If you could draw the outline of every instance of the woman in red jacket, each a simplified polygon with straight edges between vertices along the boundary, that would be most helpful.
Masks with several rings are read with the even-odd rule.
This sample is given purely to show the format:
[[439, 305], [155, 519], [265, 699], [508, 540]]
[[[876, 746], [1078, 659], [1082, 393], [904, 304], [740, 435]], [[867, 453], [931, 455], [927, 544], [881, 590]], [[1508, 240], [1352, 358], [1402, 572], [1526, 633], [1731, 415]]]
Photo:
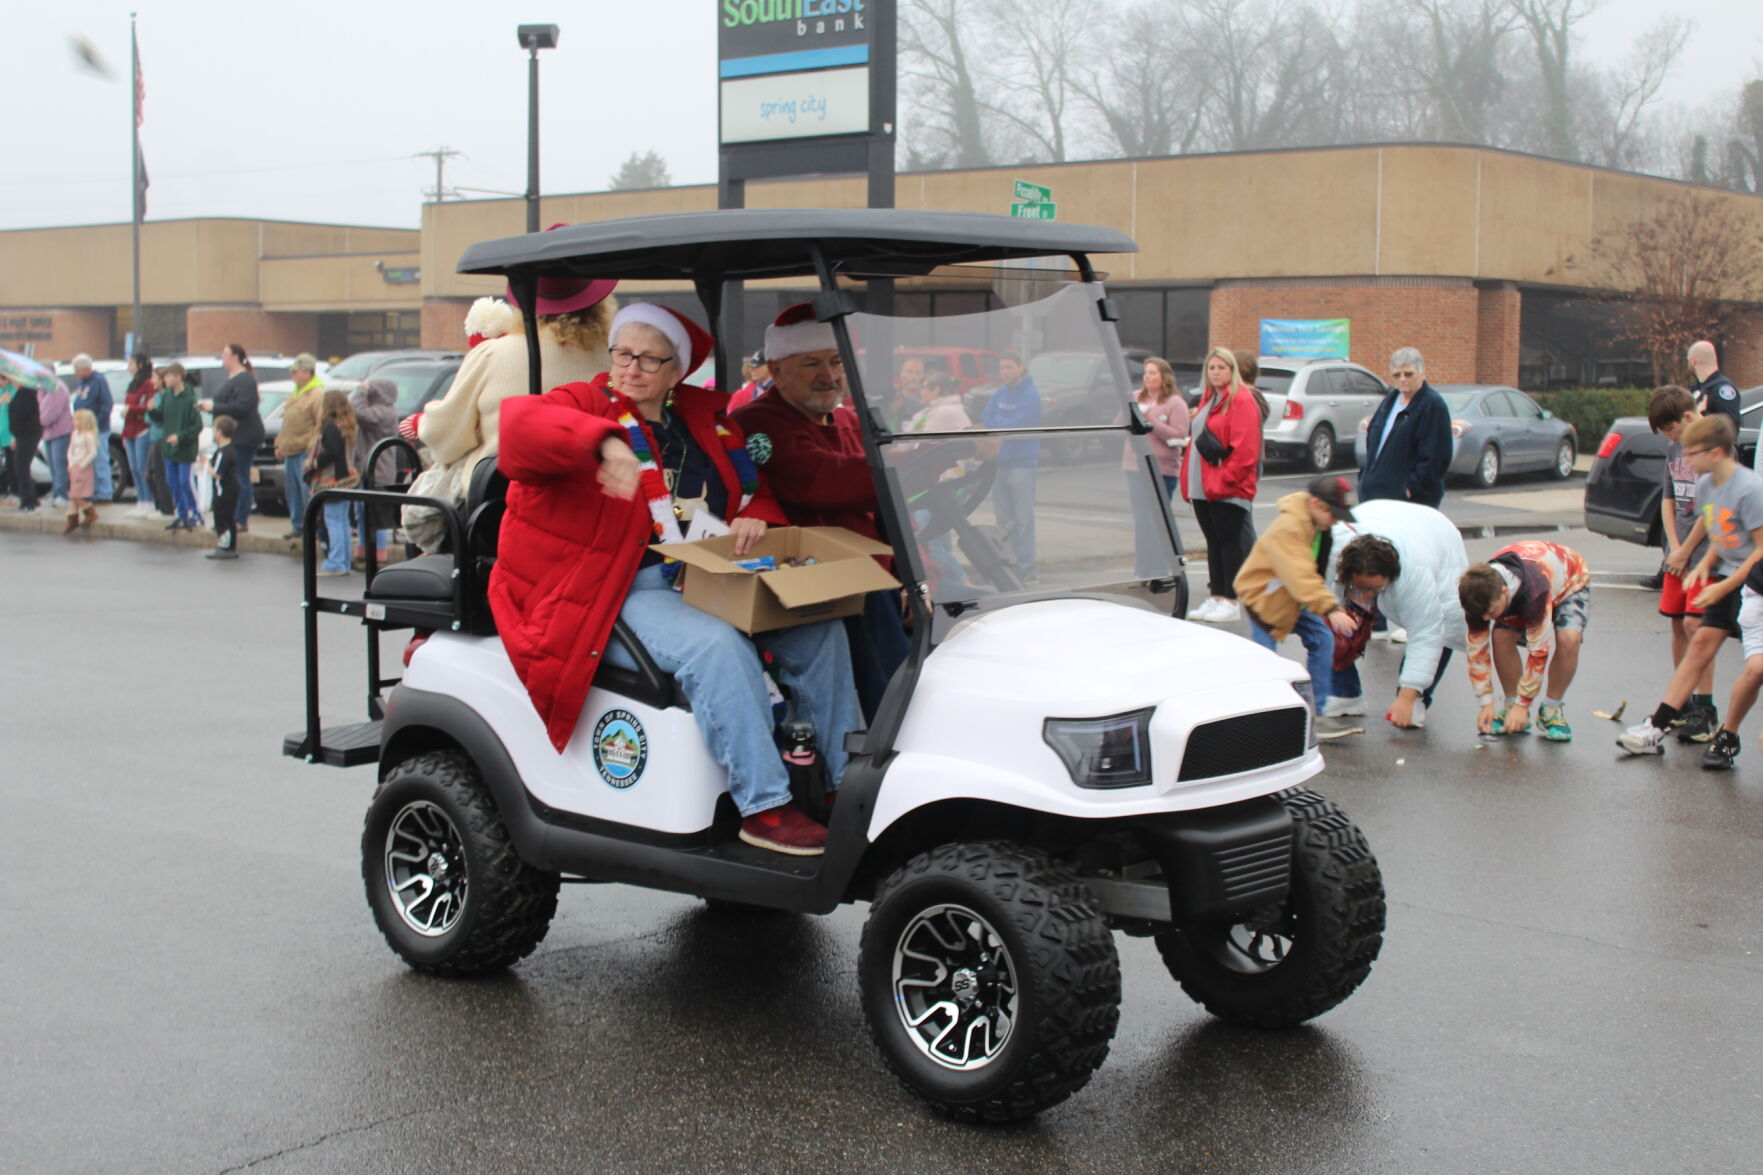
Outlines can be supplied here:
[[622, 617], [661, 668], [678, 679], [713, 757], [727, 768], [745, 842], [796, 856], [822, 853], [827, 830], [791, 805], [787, 769], [772, 738], [773, 713], [755, 645], [771, 653], [804, 718], [813, 724], [831, 779], [838, 780], [846, 762], [845, 734], [861, 725], [844, 628], [833, 620], [746, 637], [728, 624], [686, 604], [674, 587], [679, 564], [665, 561], [649, 544], [681, 540], [683, 526], [702, 510], [726, 521], [744, 555], [772, 524], [786, 521], [745, 449], [744, 437], [725, 415], [726, 396], [679, 382], [708, 356], [711, 339], [685, 317], [653, 304], [636, 303], [619, 310], [609, 333], [611, 371], [534, 396], [508, 398], [501, 406], [498, 466], [511, 481], [489, 599], [504, 644], [559, 753], [568, 746], [601, 658], [631, 667], [626, 650], [608, 640], [615, 618]]
[[1241, 617], [1233, 582], [1255, 540], [1251, 509], [1257, 489], [1262, 440], [1262, 419], [1253, 391], [1242, 381], [1233, 351], [1215, 346], [1208, 354], [1205, 366], [1205, 385], [1191, 422], [1191, 439], [1180, 471], [1182, 496], [1190, 502], [1207, 543], [1210, 598], [1189, 613], [1189, 619], [1220, 623], [1234, 622]]

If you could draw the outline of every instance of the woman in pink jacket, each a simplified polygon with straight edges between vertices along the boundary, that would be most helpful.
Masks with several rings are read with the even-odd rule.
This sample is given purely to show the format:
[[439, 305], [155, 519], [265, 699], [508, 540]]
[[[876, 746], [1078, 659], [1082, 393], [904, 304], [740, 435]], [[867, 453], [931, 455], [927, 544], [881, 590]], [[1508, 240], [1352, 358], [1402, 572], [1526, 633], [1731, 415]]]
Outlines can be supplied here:
[[[1181, 462], [1189, 437], [1190, 425], [1189, 412], [1177, 386], [1172, 367], [1165, 358], [1155, 357], [1146, 360], [1142, 383], [1134, 396], [1151, 429], [1149, 444], [1158, 467], [1166, 501], [1179, 484]], [[1135, 531], [1135, 577], [1142, 579], [1171, 575], [1173, 570], [1157, 521], [1161, 511], [1157, 502], [1150, 497], [1139, 459], [1130, 441], [1123, 446], [1122, 470], [1126, 473]]]
[[1224, 347], [1213, 347], [1206, 359], [1204, 389], [1191, 421], [1191, 435], [1179, 476], [1183, 496], [1191, 503], [1208, 547], [1209, 598], [1189, 614], [1189, 619], [1218, 623], [1235, 622], [1241, 615], [1233, 582], [1255, 540], [1251, 509], [1257, 491], [1262, 442], [1262, 417], [1253, 391], [1242, 380], [1233, 351]]

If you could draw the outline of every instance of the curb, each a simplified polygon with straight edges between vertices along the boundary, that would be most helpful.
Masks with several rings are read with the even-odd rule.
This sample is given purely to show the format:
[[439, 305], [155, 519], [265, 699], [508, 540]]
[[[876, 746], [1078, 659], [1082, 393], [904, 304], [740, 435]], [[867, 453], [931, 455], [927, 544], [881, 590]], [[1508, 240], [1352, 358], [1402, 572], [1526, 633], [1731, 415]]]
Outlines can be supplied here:
[[[122, 516], [134, 505], [114, 502], [98, 505], [99, 517], [90, 527], [65, 536], [67, 541], [118, 540], [207, 551], [214, 547], [216, 539], [211, 523], [198, 530], [166, 531], [164, 522], [156, 519], [130, 519]], [[244, 532], [238, 535], [237, 550], [241, 553], [278, 555], [298, 559], [302, 549], [302, 541], [280, 537], [288, 525], [284, 517], [260, 514], [252, 520], [273, 533]], [[20, 514], [13, 508], [5, 508], [0, 514], [0, 530], [60, 537], [67, 516], [65, 510], [44, 504], [33, 514]], [[386, 562], [397, 562], [401, 554], [398, 544], [394, 544]]]

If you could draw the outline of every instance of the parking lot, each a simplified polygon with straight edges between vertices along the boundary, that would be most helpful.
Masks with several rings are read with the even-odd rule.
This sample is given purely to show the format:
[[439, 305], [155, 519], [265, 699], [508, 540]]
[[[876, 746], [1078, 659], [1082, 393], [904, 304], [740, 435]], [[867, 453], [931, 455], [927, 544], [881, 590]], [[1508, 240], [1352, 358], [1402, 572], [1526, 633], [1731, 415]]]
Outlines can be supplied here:
[[[1119, 938], [1126, 998], [1111, 1057], [1087, 1089], [1031, 1124], [1000, 1130], [949, 1125], [892, 1084], [868, 1043], [854, 985], [862, 906], [816, 917], [727, 917], [692, 899], [614, 886], [568, 886], [547, 941], [513, 973], [483, 982], [442, 982], [409, 973], [378, 940], [360, 890], [358, 838], [372, 773], [311, 768], [279, 756], [280, 737], [299, 723], [299, 610], [292, 562], [261, 555], [227, 568], [191, 567], [192, 551], [119, 542], [83, 543], [3, 532], [0, 553], [11, 586], [3, 660], [14, 688], [3, 714], [5, 988], [3, 1168], [36, 1172], [675, 1170], [1752, 1171], [1762, 1135], [1756, 1057], [1763, 1042], [1763, 907], [1755, 885], [1763, 836], [1763, 760], [1752, 721], [1738, 772], [1709, 776], [1685, 753], [1621, 763], [1593, 707], [1650, 705], [1667, 656], [1651, 596], [1600, 575], [1580, 683], [1569, 696], [1575, 743], [1475, 739], [1466, 682], [1450, 680], [1423, 733], [1378, 729], [1330, 747], [1318, 788], [1345, 805], [1366, 831], [1384, 869], [1391, 911], [1383, 955], [1359, 994], [1303, 1031], [1269, 1035], [1216, 1025], [1174, 987], [1148, 940]], [[1645, 569], [1647, 552], [1572, 534], [1600, 571]], [[1376, 644], [1369, 656], [1373, 689], [1392, 681], [1396, 648]]]

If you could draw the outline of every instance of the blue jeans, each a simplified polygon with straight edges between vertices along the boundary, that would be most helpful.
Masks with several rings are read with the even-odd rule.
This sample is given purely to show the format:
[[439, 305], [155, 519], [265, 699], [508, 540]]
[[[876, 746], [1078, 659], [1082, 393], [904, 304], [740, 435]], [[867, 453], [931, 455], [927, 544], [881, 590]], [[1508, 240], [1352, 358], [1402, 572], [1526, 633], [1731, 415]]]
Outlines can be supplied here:
[[309, 489], [304, 479], [302, 469], [304, 454], [297, 454], [284, 458], [284, 485], [292, 532], [299, 534], [303, 531], [305, 509], [309, 499]]
[[172, 493], [175, 512], [179, 520], [200, 523], [201, 516], [195, 502], [191, 463], [165, 461], [166, 476]]
[[325, 557], [322, 564], [323, 569], [329, 571], [349, 571], [351, 564], [350, 502], [343, 499], [328, 499], [322, 508], [326, 534]]
[[[846, 765], [845, 734], [861, 726], [845, 628], [839, 621], [824, 621], [746, 637], [724, 621], [691, 607], [666, 583], [660, 564], [640, 570], [619, 613], [660, 668], [677, 678], [713, 757], [729, 771], [729, 791], [743, 817], [790, 802], [789, 777], [773, 737], [774, 719], [755, 646], [772, 652], [780, 682], [792, 690], [799, 716], [813, 725], [830, 780], [838, 781]], [[635, 669], [634, 661], [618, 641], [610, 641], [605, 655], [610, 663]]]
[[[1356, 663], [1333, 673], [1331, 695], [1349, 698], [1362, 696], [1363, 690], [1359, 672]], [[1442, 680], [1453, 651], [1447, 647], [1442, 649], [1438, 665], [1431, 683], [1422, 693], [1420, 701], [1430, 709], [1435, 691]]]
[[992, 494], [998, 524], [1010, 532], [1010, 542], [1016, 556], [1018, 574], [1026, 578], [1035, 574], [1035, 512], [1036, 468], [1031, 465], [998, 468]]
[[45, 440], [42, 444], [51, 472], [51, 497], [63, 499], [68, 498], [69, 484], [67, 456], [71, 438], [71, 433], [59, 437]]
[[238, 492], [238, 505], [236, 513], [236, 521], [239, 526], [247, 526], [254, 504], [254, 488], [250, 479], [257, 448], [240, 446], [236, 444], [232, 447], [239, 463]]
[[[1294, 630], [1306, 649], [1306, 666], [1310, 674], [1316, 712], [1320, 714], [1330, 697], [1334, 680], [1333, 659], [1335, 641], [1333, 631], [1325, 620], [1304, 610], [1299, 616]], [[1249, 634], [1255, 642], [1270, 650], [1277, 650], [1277, 643], [1270, 632], [1251, 616], [1249, 620]]]
[[[362, 536], [362, 545], [366, 546], [365, 537], [367, 530], [364, 517], [365, 512], [364, 503], [354, 502], [351, 505], [351, 521], [358, 535]], [[375, 538], [375, 545], [380, 554], [384, 555], [389, 545], [391, 530], [387, 528], [376, 528], [374, 532]]]
[[123, 439], [134, 484], [135, 496], [138, 504], [145, 504], [151, 501], [152, 496], [150, 487], [149, 466], [149, 450], [151, 446], [151, 437], [146, 431], [137, 436]]
[[[1144, 579], [1171, 576], [1174, 571], [1170, 546], [1161, 522], [1161, 508], [1149, 491], [1144, 475], [1138, 472], [1126, 473], [1134, 529], [1135, 557], [1135, 578]], [[1179, 484], [1179, 478], [1165, 475], [1160, 478], [1166, 500]]]
[[94, 500], [98, 502], [109, 502], [113, 496], [113, 476], [109, 446], [110, 432], [101, 430], [98, 437], [97, 450], [94, 468]]

